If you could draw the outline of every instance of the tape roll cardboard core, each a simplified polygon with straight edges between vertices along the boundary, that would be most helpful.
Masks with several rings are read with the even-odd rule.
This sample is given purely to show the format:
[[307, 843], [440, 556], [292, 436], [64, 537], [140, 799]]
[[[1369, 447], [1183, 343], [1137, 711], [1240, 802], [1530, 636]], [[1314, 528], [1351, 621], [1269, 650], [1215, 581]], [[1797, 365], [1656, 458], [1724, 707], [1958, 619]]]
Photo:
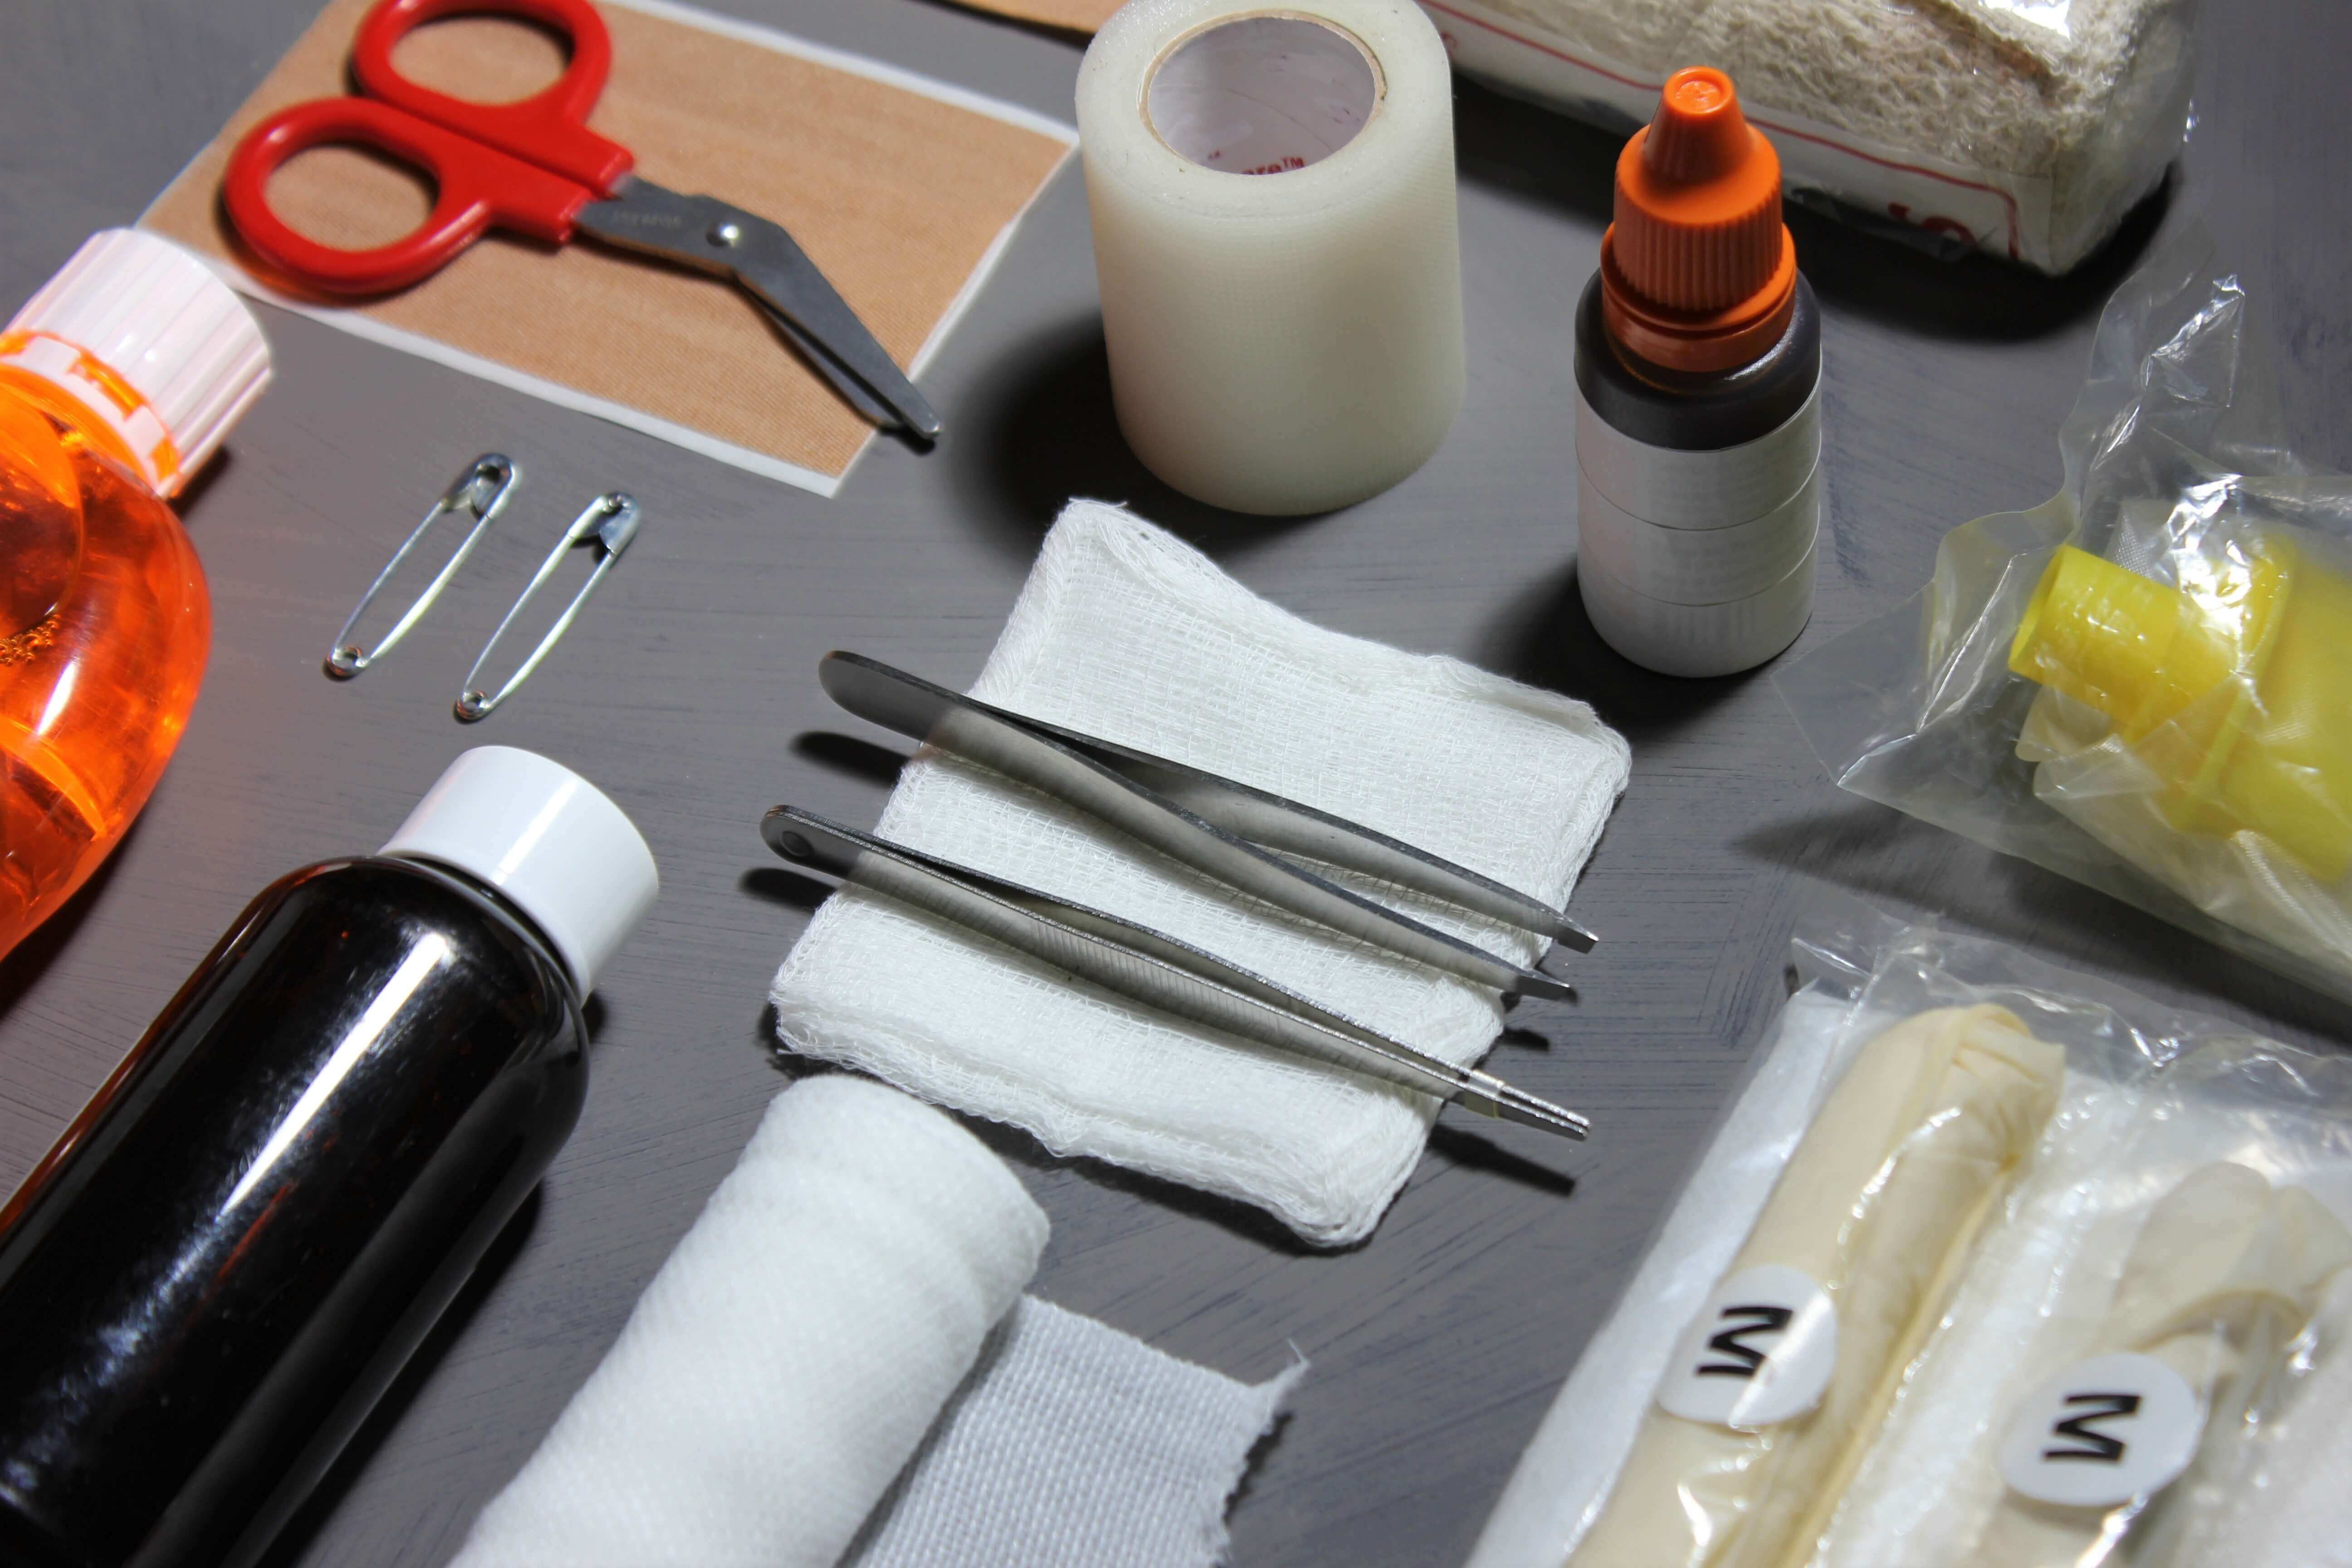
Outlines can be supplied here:
[[1203, 168], [1245, 174], [1277, 174], [1309, 167], [1350, 143], [1378, 110], [1383, 89], [1376, 61], [1360, 38], [1326, 21], [1294, 15], [1257, 14], [1219, 22], [1180, 41], [1156, 63], [1148, 80], [1143, 116], [1154, 134], [1173, 152]]

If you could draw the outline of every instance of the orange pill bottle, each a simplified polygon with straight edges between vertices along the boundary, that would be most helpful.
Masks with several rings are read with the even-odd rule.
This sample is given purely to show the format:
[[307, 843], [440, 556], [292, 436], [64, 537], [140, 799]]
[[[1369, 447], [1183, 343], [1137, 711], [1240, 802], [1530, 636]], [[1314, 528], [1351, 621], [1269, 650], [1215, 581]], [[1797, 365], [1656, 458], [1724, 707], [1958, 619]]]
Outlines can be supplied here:
[[168, 501], [201, 467], [270, 378], [269, 350], [251, 312], [200, 260], [165, 241], [134, 230], [95, 235], [0, 332], [0, 957], [70, 896], [110, 851], [149, 796], [178, 742], [203, 679], [211, 632], [208, 591], [195, 551]]

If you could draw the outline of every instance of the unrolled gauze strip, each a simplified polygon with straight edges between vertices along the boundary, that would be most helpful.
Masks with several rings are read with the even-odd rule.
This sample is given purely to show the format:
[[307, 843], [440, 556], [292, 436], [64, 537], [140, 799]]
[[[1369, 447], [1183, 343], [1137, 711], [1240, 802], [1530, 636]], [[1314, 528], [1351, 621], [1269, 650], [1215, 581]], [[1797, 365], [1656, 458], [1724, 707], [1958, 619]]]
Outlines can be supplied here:
[[1076, 101], [1116, 411], [1130, 447], [1161, 479], [1200, 500], [1248, 512], [1293, 515], [1362, 500], [1412, 473], [1442, 441], [1464, 398], [1465, 376], [1448, 56], [1433, 25], [1410, 0], [1299, 0], [1276, 7], [1227, 0], [1131, 0], [1101, 28], [1080, 68]]
[[[1765, 1269], [1792, 1270], [1825, 1293], [1835, 1307], [1834, 1357], [1815, 1406], [1753, 1431], [1652, 1410], [1596, 1521], [1570, 1559], [1575, 1568], [1760, 1568], [1804, 1554], [1932, 1322], [1947, 1286], [2010, 1179], [2030, 1156], [2054, 1107], [2063, 1070], [2063, 1049], [2032, 1037], [2015, 1016], [1999, 1006], [1933, 1009], [1887, 1029], [1862, 1050], [1792, 1155], [1726, 1279]], [[1738, 1354], [1737, 1337], [1717, 1335], [1709, 1364], [1724, 1364]]]
[[[2352, 1235], [2321, 1203], [2298, 1187], [2273, 1188], [2262, 1174], [2240, 1163], [2216, 1163], [2196, 1170], [2153, 1208], [2136, 1242], [2093, 1352], [2143, 1353], [2178, 1373], [2205, 1414], [2204, 1444], [2227, 1443], [2259, 1384], [2309, 1320], [2328, 1280], [2352, 1262]], [[2009, 1489], [1967, 1560], [1984, 1568], [2070, 1568], [2078, 1562], [2105, 1560], [2101, 1542], [2128, 1531], [2136, 1559], [2149, 1526], [2168, 1536], [2184, 1532], [2190, 1521], [2158, 1514], [2038, 1501]], [[2162, 1493], [2158, 1510], [2179, 1508], [2194, 1489], [2194, 1469]]]
[[521, 1472], [478, 1516], [455, 1568], [832, 1568], [912, 1454], [1035, 1268], [1048, 1232], [1045, 1215], [999, 1158], [942, 1114], [882, 1085], [841, 1075], [811, 1079], [778, 1096], [738, 1163], [640, 1299], [619, 1339]]

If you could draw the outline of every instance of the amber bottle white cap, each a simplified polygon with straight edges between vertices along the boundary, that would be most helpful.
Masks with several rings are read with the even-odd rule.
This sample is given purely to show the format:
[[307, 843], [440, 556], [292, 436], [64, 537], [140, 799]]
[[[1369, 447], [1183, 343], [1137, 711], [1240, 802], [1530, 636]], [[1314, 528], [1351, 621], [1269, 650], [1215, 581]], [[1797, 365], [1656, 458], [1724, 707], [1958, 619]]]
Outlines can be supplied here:
[[454, 868], [492, 888], [519, 907], [553, 944], [583, 998], [593, 989], [604, 967], [653, 907], [660, 885], [653, 855], [625, 813], [585, 779], [545, 757], [516, 748], [488, 746], [467, 750], [448, 767], [383, 847], [383, 855], [430, 861]]
[[173, 496], [205, 463], [271, 378], [271, 355], [258, 322], [236, 293], [197, 257], [165, 239], [134, 229], [110, 229], [93, 235], [0, 331], [0, 363], [34, 374], [78, 403], [121, 438], [152, 489]]

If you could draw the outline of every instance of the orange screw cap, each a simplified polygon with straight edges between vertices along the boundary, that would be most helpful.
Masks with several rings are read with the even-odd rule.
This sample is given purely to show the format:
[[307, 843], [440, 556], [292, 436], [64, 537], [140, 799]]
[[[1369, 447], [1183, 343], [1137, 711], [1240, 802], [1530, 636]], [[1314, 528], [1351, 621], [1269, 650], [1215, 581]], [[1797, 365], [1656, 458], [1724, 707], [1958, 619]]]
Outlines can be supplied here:
[[1665, 369], [1692, 372], [1725, 372], [1754, 362], [1785, 332], [1794, 307], [1796, 263], [1793, 241], [1781, 220], [1780, 163], [1770, 142], [1745, 121], [1730, 78], [1712, 67], [1691, 67], [1667, 79], [1654, 121], [1628, 142], [1617, 163], [1613, 221], [1602, 242], [1603, 323], [1619, 346]]

